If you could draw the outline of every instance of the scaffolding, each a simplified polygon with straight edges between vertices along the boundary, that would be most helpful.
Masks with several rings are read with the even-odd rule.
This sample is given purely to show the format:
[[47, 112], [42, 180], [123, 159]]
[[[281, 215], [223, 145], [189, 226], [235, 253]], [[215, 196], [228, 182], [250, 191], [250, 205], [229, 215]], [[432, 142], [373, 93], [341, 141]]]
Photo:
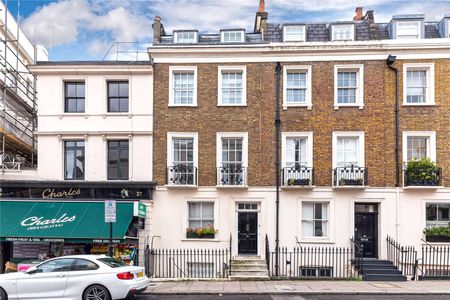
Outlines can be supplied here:
[[[37, 127], [37, 117], [36, 78], [30, 71], [27, 66], [35, 63], [36, 57], [36, 46], [29, 40], [21, 29], [19, 24], [8, 10], [8, 1], [1, 0], [0, 5], [0, 144], [0, 166], [2, 174], [7, 171], [18, 170], [29, 167], [35, 167], [37, 159], [37, 142], [33, 133]], [[20, 1], [17, 1], [18, 11], [20, 11]]]

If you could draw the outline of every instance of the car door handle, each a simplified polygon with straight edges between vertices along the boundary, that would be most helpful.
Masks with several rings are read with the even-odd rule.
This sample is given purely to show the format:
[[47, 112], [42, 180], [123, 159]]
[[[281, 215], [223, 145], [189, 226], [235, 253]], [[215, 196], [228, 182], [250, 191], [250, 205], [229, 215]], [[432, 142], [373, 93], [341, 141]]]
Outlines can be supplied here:
[[55, 276], [61, 278], [66, 277], [66, 274], [58, 274]]

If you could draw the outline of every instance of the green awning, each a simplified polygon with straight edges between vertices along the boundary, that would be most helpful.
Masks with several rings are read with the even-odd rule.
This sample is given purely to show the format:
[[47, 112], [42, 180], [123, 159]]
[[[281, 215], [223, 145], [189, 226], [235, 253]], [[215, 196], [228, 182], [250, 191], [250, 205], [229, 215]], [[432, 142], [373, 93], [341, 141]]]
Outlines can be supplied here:
[[[0, 239], [6, 241], [22, 241], [26, 242], [30, 241], [79, 242], [89, 242], [100, 243], [109, 241], [110, 230], [109, 223], [104, 223], [104, 202], [40, 202], [18, 201], [0, 201]], [[113, 238], [115, 243], [123, 242], [133, 215], [133, 203], [116, 203], [116, 221], [113, 225]]]

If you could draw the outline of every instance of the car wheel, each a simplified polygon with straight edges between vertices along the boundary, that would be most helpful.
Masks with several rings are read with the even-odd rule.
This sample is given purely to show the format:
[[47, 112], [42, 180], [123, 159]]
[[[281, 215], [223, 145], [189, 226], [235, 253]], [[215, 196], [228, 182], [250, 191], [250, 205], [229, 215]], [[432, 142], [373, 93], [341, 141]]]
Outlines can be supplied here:
[[111, 297], [109, 293], [108, 289], [103, 286], [99, 285], [93, 285], [89, 287], [88, 287], [83, 294], [83, 300], [111, 300]]
[[0, 300], [7, 300], [8, 298], [6, 293], [1, 287], [0, 289]]

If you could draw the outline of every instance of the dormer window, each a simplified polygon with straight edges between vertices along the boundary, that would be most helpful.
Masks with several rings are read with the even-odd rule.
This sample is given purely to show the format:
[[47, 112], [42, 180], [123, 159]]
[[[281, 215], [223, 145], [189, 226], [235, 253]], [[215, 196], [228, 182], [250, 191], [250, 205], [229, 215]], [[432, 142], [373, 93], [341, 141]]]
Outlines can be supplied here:
[[354, 24], [343, 24], [335, 25], [337, 24], [333, 25], [332, 26], [332, 40], [335, 41], [353, 41], [354, 39]]
[[226, 30], [221, 31], [221, 42], [228, 43], [240, 43], [245, 41], [245, 31], [243, 30]]
[[419, 39], [421, 36], [421, 22], [419, 21], [400, 21], [396, 22], [396, 38], [399, 39]]
[[175, 31], [174, 34], [174, 43], [187, 44], [193, 44], [198, 42], [198, 32], [196, 31]]
[[284, 42], [293, 41], [305, 41], [305, 35], [306, 37], [305, 30], [305, 25], [285, 25], [283, 28], [283, 40]]

